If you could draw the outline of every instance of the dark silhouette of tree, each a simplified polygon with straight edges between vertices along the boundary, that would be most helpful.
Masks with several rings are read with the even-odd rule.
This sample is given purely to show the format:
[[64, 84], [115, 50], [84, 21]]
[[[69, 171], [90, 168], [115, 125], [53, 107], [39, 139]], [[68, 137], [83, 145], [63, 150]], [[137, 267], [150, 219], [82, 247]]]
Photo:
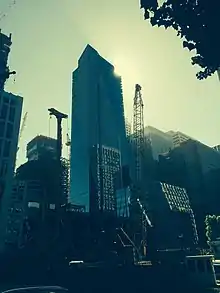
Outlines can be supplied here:
[[203, 69], [195, 75], [200, 80], [212, 75], [220, 66], [220, 48], [219, 31], [220, 27], [219, 23], [220, 7], [220, 0], [144, 0], [140, 0], [141, 6], [145, 11], [144, 15], [145, 19], [149, 20], [152, 26], [162, 26], [166, 29], [170, 27], [177, 31], [177, 35], [183, 40], [183, 47], [188, 49], [189, 51], [196, 50], [196, 55], [192, 59], [192, 65], [198, 65]]

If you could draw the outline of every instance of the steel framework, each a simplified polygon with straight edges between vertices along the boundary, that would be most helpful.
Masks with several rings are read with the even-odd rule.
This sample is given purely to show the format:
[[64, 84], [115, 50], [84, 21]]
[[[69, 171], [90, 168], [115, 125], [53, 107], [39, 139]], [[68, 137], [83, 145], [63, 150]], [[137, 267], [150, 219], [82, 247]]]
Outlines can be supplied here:
[[142, 166], [143, 162], [142, 155], [143, 157], [144, 139], [144, 123], [143, 108], [144, 106], [142, 98], [141, 90], [141, 86], [137, 84], [136, 83], [135, 90], [135, 94], [133, 106], [133, 116], [134, 114], [133, 121], [133, 138], [135, 157], [135, 179], [136, 183], [140, 183], [142, 179], [142, 173], [143, 169]]

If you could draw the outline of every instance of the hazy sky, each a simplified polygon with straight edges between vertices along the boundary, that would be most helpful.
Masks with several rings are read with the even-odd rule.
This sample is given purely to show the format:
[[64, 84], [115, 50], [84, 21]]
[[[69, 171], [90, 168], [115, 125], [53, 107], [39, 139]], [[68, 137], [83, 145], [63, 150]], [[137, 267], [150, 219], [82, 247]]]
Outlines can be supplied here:
[[[53, 107], [70, 114], [71, 90], [71, 72], [77, 67], [77, 60], [88, 42], [97, 49], [101, 55], [114, 64], [121, 73], [124, 80], [124, 100], [127, 118], [132, 119], [132, 103], [134, 92], [134, 84], [139, 82], [142, 86], [145, 105], [145, 123], [165, 131], [171, 130], [179, 130], [211, 146], [220, 143], [220, 84], [216, 75], [204, 81], [197, 81], [195, 75], [196, 69], [191, 66], [189, 51], [183, 49], [180, 41], [172, 30], [166, 31], [161, 28], [152, 28], [143, 18], [143, 13], [139, 8], [139, 0], [113, 0], [109, 1], [99, 0], [16, 0], [16, 4], [12, 9], [8, 9], [8, 4], [14, 0], [0, 0], [0, 10], [8, 15], [0, 20], [0, 26], [5, 33], [12, 33], [13, 43], [10, 59], [10, 67], [18, 72], [15, 85], [12, 80], [8, 82], [6, 89], [24, 97], [24, 104], [23, 113], [28, 112], [28, 120], [20, 144], [19, 162], [24, 161], [26, 143], [37, 134], [49, 135], [49, 122], [47, 108]], [[51, 120], [50, 135], [56, 136], [56, 124], [55, 118]], [[64, 139], [66, 139], [67, 124], [63, 123]]]

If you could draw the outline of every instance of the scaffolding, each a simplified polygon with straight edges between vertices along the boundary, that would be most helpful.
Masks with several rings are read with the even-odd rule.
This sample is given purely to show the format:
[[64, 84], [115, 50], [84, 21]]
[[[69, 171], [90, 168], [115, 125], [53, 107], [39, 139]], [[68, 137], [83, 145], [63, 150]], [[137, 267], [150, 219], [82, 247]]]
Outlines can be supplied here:
[[134, 114], [133, 121], [133, 140], [135, 156], [135, 182], [139, 184], [142, 180], [142, 175], [143, 170], [142, 166], [143, 162], [144, 140], [144, 123], [143, 108], [144, 106], [141, 93], [141, 86], [137, 84], [136, 85], [135, 90], [135, 94], [133, 106], [133, 116]]
[[131, 135], [131, 124], [126, 117], [125, 121], [126, 133], [126, 137], [128, 141], [130, 141]]
[[61, 190], [64, 201], [67, 202], [69, 197], [70, 183], [70, 164], [69, 160], [65, 158], [61, 158]]
[[115, 175], [120, 169], [120, 152], [116, 149], [104, 146], [94, 145], [91, 153], [90, 162], [90, 167], [91, 177], [92, 183], [94, 188], [91, 200], [94, 209], [101, 211], [116, 212], [116, 204], [114, 183]]

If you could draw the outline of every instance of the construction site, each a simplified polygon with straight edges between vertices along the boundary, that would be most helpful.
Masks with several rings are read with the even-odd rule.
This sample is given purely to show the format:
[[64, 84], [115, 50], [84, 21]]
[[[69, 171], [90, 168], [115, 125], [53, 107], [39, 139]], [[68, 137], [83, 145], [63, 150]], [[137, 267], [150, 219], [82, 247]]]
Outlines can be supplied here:
[[[177, 266], [168, 281], [168, 273], [172, 267], [167, 266], [167, 259], [171, 260], [175, 258], [176, 262], [171, 262], [173, 266], [183, 262], [186, 254], [195, 252], [198, 245], [198, 235], [194, 216], [187, 193], [184, 188], [160, 181], [157, 176], [157, 166], [152, 154], [151, 138], [144, 131], [144, 104], [141, 85], [136, 84], [134, 89], [132, 119], [132, 128], [130, 122], [125, 120], [122, 100], [118, 107], [120, 112], [116, 119], [122, 124], [125, 140], [119, 131], [108, 133], [101, 107], [108, 109], [105, 114], [109, 115], [108, 103], [103, 103], [106, 91], [100, 73], [95, 91], [95, 100], [91, 107], [97, 113], [88, 117], [95, 117], [92, 132], [96, 141], [85, 147], [88, 160], [86, 178], [88, 182], [88, 189], [82, 186], [86, 191], [78, 194], [81, 204], [72, 195], [74, 185], [71, 181], [73, 172], [80, 175], [74, 179], [80, 181], [81, 159], [80, 154], [89, 134], [89, 132], [75, 155], [80, 157], [80, 165], [74, 165], [76, 161], [72, 160], [73, 144], [79, 137], [70, 134], [67, 126], [65, 143], [64, 140], [63, 122], [68, 120], [68, 115], [52, 107], [47, 109], [49, 120], [56, 118], [56, 138], [39, 134], [28, 142], [26, 149], [27, 162], [17, 167], [17, 158], [19, 154], [21, 138], [26, 128], [28, 111], [21, 117], [23, 100], [19, 97], [4, 91], [4, 84], [16, 71], [10, 71], [7, 62], [11, 44], [11, 35], [8, 37], [0, 32], [0, 123], [2, 123], [1, 141], [12, 149], [7, 156], [0, 150], [0, 167], [1, 220], [1, 241], [4, 253], [0, 253], [2, 264], [0, 268], [2, 276], [26, 282], [27, 276], [32, 283], [37, 277], [44, 282], [54, 280], [67, 284], [74, 277], [74, 282], [82, 291], [95, 285], [102, 277], [104, 284], [99, 289], [108, 287], [110, 293], [115, 288], [115, 284], [109, 284], [109, 270], [114, 269], [114, 278], [118, 280], [119, 292], [124, 287], [125, 279], [129, 279], [125, 287], [134, 290], [143, 288], [143, 280], [147, 271], [149, 286], [155, 286], [155, 276], [160, 273], [160, 281], [166, 283], [176, 277], [180, 282], [183, 266]], [[121, 81], [113, 76], [118, 96], [122, 97]], [[109, 136], [116, 144], [109, 145], [103, 142], [103, 136]], [[85, 50], [85, 54], [96, 54], [89, 44]], [[7, 178], [3, 170], [4, 163], [11, 168]], [[13, 126], [17, 130], [12, 134], [8, 136], [8, 128]], [[128, 155], [127, 165], [124, 161], [124, 150]], [[63, 151], [64, 144], [67, 149], [67, 154], [64, 158]], [[12, 120], [10, 114], [11, 108], [15, 113]], [[85, 277], [89, 280], [86, 285], [82, 282]], [[12, 101], [16, 100], [20, 101], [19, 107]], [[108, 64], [107, 76], [112, 67]], [[165, 264], [165, 269], [161, 267], [161, 263]], [[11, 160], [5, 159], [8, 155]]]

